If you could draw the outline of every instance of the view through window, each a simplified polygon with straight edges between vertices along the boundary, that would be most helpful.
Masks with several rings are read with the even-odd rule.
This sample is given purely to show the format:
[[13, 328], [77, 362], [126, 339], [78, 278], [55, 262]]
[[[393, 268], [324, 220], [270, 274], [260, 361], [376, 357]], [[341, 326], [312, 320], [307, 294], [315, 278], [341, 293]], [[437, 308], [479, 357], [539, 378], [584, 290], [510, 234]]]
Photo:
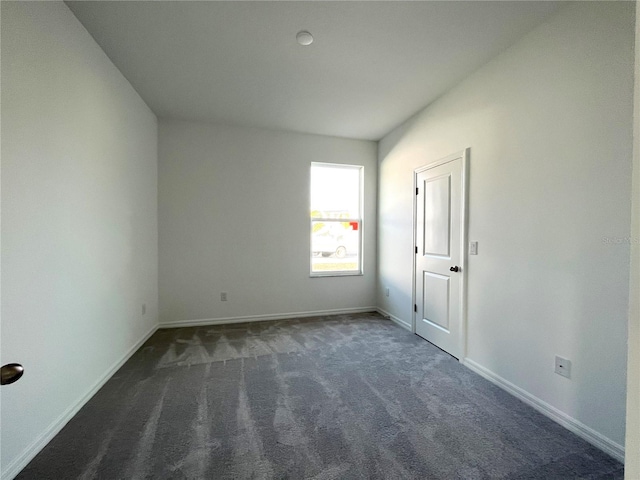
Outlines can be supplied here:
[[363, 167], [347, 165], [323, 163], [311, 163], [311, 272], [312, 276], [343, 275], [362, 274], [361, 248], [362, 244], [362, 185]]

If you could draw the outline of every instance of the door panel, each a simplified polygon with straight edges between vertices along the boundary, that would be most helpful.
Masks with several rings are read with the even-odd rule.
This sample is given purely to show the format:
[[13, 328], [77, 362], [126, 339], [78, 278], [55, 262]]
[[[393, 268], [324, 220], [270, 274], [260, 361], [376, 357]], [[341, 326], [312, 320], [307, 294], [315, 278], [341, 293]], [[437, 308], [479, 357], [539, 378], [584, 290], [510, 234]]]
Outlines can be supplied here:
[[432, 255], [449, 256], [450, 252], [450, 233], [449, 229], [450, 225], [451, 189], [451, 175], [445, 175], [445, 176], [429, 179], [424, 183], [424, 203], [432, 206], [424, 210], [425, 214], [425, 227], [423, 236], [424, 240], [424, 253]]
[[[464, 240], [463, 163], [466, 158], [466, 151], [442, 161], [431, 167], [427, 167], [416, 172], [416, 220], [415, 243], [417, 247], [415, 263], [415, 329], [416, 333], [459, 359], [463, 351], [462, 290], [463, 284]], [[450, 270], [458, 266], [457, 271]]]
[[450, 287], [450, 278], [446, 276], [441, 275], [431, 272], [424, 272], [423, 281], [423, 302], [424, 320], [449, 332], [449, 309]]

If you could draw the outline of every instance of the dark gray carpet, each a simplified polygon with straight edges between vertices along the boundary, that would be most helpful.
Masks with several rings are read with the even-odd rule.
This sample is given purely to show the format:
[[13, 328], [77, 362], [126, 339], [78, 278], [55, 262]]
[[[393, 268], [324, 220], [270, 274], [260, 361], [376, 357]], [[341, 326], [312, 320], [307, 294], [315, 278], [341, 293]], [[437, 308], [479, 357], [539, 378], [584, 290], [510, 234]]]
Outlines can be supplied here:
[[143, 346], [20, 474], [20, 479], [353, 479], [622, 479], [624, 466], [459, 364], [436, 347], [375, 314], [349, 315], [222, 326], [160, 330]]

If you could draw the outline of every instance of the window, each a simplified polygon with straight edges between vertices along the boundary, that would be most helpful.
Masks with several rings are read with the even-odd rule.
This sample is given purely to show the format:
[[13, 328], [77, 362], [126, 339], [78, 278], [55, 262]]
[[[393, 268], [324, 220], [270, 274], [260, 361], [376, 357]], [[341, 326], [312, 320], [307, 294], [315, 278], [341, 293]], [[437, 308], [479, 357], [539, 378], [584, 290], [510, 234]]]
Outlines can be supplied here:
[[362, 275], [362, 189], [363, 167], [347, 165], [323, 163], [311, 163], [310, 197], [311, 263], [311, 276]]

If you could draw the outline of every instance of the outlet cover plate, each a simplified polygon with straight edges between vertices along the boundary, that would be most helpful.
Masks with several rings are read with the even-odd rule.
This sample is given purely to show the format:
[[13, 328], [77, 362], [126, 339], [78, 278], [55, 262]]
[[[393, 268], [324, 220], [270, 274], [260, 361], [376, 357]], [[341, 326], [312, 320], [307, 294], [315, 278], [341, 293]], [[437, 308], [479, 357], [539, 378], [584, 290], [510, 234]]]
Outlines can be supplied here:
[[556, 356], [555, 359], [555, 373], [559, 375], [563, 376], [567, 378], [571, 378], [571, 361], [567, 359], [562, 357]]

